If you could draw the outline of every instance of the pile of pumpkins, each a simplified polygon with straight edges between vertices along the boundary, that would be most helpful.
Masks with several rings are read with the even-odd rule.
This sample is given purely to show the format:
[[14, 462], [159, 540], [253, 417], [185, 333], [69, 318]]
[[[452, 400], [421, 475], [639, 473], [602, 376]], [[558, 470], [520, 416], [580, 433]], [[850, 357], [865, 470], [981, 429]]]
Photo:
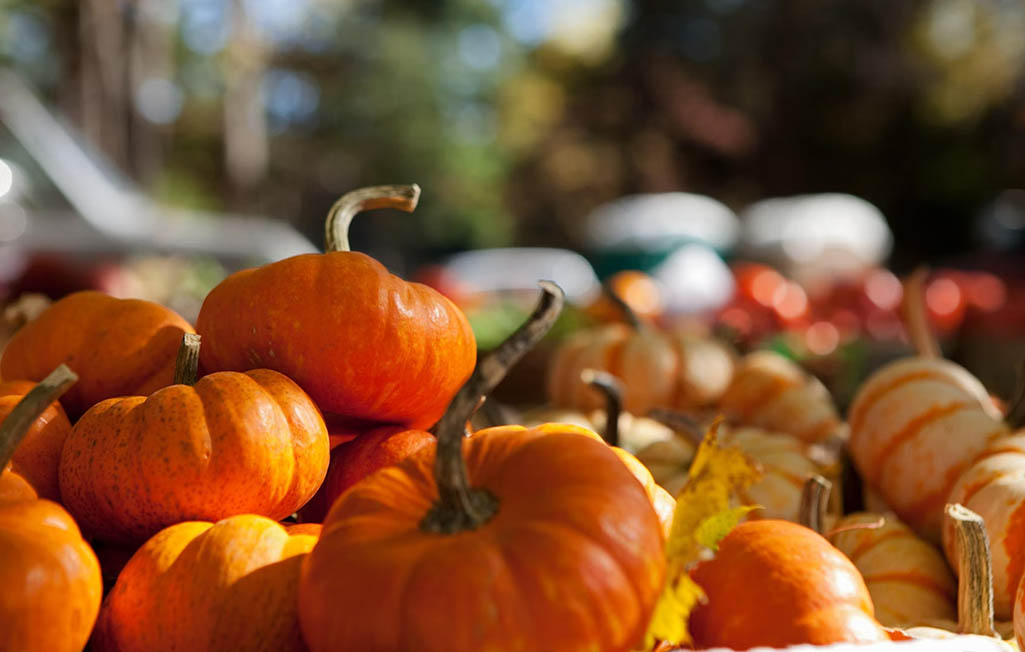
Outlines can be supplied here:
[[[394, 277], [376, 260], [348, 249], [348, 223], [362, 210], [384, 207], [413, 211], [420, 192], [416, 186], [381, 186], [349, 192], [333, 207], [326, 224], [327, 253], [304, 255], [233, 274], [209, 293], [194, 326], [160, 305], [84, 291], [58, 300], [13, 335], [0, 361], [0, 650], [36, 651], [237, 650], [324, 651], [639, 650], [667, 577], [667, 546], [674, 510], [704, 419], [721, 412], [731, 420], [725, 437], [763, 465], [765, 476], [736, 500], [763, 507], [723, 539], [716, 554], [691, 571], [709, 598], [690, 617], [695, 647], [880, 642], [932, 636], [894, 626], [954, 622], [957, 585], [933, 543], [942, 540], [953, 566], [986, 592], [986, 539], [976, 527], [973, 546], [965, 543], [961, 521], [943, 517], [946, 502], [961, 502], [982, 514], [992, 547], [993, 590], [998, 617], [1010, 618], [1025, 557], [1021, 512], [1025, 443], [1002, 424], [979, 383], [951, 363], [919, 358], [895, 364], [871, 378], [851, 409], [849, 436], [823, 385], [787, 360], [766, 352], [739, 358], [711, 337], [663, 332], [636, 319], [575, 335], [555, 354], [548, 379], [553, 404], [562, 409], [603, 410], [554, 419], [524, 414], [520, 424], [475, 428], [476, 410], [513, 364], [546, 333], [562, 309], [562, 291], [546, 281], [532, 317], [492, 353], [478, 360], [473, 333], [460, 309], [432, 289]], [[880, 529], [839, 522], [817, 531], [789, 521], [808, 519], [808, 477], [837, 474], [845, 445], [868, 484], [911, 528], [890, 520]], [[878, 566], [907, 556], [895, 571]], [[986, 621], [984, 604], [972, 618]]]

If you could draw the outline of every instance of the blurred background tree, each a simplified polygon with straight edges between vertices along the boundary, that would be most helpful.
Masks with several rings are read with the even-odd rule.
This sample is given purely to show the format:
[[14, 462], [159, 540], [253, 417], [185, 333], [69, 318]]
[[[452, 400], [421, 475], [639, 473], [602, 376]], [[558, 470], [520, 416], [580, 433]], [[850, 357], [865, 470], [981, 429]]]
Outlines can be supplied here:
[[895, 232], [897, 256], [910, 260], [959, 253], [971, 239], [972, 217], [1002, 189], [1021, 185], [1025, 166], [1025, 0], [402, 0], [122, 0], [0, 0], [0, 65], [12, 66], [34, 82], [108, 157], [162, 200], [173, 204], [261, 213], [289, 220], [319, 242], [320, 219], [339, 193], [369, 183], [418, 181], [426, 190], [417, 217], [386, 215], [356, 221], [352, 239], [398, 271], [450, 250], [515, 243], [572, 246], [576, 224], [597, 204], [628, 193], [679, 190], [707, 193], [738, 209], [764, 196], [826, 191], [852, 192], [881, 207]]

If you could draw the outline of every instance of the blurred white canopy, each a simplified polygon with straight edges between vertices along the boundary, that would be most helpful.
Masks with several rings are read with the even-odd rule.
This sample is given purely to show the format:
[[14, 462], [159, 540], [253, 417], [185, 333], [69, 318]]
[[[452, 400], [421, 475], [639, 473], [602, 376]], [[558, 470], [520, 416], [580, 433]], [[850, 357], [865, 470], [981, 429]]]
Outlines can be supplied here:
[[687, 242], [701, 242], [719, 251], [731, 250], [738, 239], [740, 228], [736, 214], [724, 204], [707, 196], [682, 192], [671, 192], [627, 196], [599, 206], [586, 219], [583, 238], [587, 246], [597, 249], [621, 249], [660, 250]]

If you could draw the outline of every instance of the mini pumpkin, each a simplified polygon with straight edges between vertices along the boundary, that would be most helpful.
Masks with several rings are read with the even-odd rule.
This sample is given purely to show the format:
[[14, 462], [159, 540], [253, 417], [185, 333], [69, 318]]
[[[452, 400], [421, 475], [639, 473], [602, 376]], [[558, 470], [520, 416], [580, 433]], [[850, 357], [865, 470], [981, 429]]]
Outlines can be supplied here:
[[[325, 477], [329, 454], [328, 434], [317, 407], [295, 383], [276, 371], [261, 369], [244, 373], [221, 372], [208, 375], [191, 384], [175, 384], [149, 395], [105, 400], [92, 408], [76, 423], [66, 441], [61, 457], [60, 488], [65, 504], [87, 534], [105, 541], [124, 543], [141, 542], [167, 526], [186, 520], [217, 520], [241, 513], [259, 514], [277, 520], [289, 515], [311, 498]], [[183, 358], [192, 371], [181, 375], [194, 377], [198, 335], [184, 337], [183, 348], [191, 353]]]
[[779, 647], [802, 644], [825, 645], [840, 642], [883, 642], [890, 638], [875, 618], [872, 601], [861, 576], [850, 560], [820, 535], [808, 528], [788, 521], [758, 520], [739, 524], [720, 543], [713, 559], [699, 563], [690, 575], [705, 592], [707, 600], [697, 606], [690, 616], [689, 627], [696, 647], [727, 647], [740, 650], [758, 646]]
[[630, 318], [630, 325], [614, 324], [581, 331], [571, 336], [554, 353], [547, 375], [548, 396], [553, 406], [591, 410], [601, 407], [601, 399], [579, 381], [581, 373], [588, 368], [608, 372], [620, 379], [624, 386], [623, 407], [627, 411], [640, 416], [655, 407], [686, 408], [706, 406], [716, 401], [729, 384], [733, 374], [734, 357], [726, 345], [715, 339], [689, 333], [668, 333], [660, 331], [641, 322], [620, 299], [610, 292], [608, 296], [613, 299]]
[[62, 362], [76, 370], [80, 380], [62, 397], [61, 402], [70, 417], [74, 420], [97, 402], [113, 397], [137, 394], [147, 395], [172, 383], [177, 349], [184, 333], [194, 333], [192, 326], [176, 313], [156, 303], [133, 299], [118, 299], [93, 290], [71, 294], [52, 304], [43, 313], [16, 332], [7, 345], [0, 360], [0, 374], [4, 379], [38, 381]]
[[154, 650], [188, 650], [192, 652], [219, 652], [226, 649], [243, 650], [306, 651], [297, 622], [297, 588], [302, 560], [315, 544], [316, 535], [289, 532], [283, 525], [261, 516], [237, 515], [215, 523], [188, 521], [171, 526], [154, 535], [129, 560], [103, 605], [92, 643], [97, 652], [148, 652]]
[[30, 485], [15, 472], [4, 470], [19, 439], [38, 418], [76, 378], [73, 373], [62, 365], [25, 395], [0, 425], [0, 587], [0, 649], [22, 652], [79, 652], [85, 646], [100, 607], [102, 588], [99, 562], [70, 516], [59, 504], [38, 497]]
[[530, 321], [481, 363], [438, 424], [438, 449], [426, 448], [397, 465], [373, 474], [341, 496], [325, 520], [321, 539], [304, 562], [299, 594], [300, 624], [311, 650], [470, 652], [489, 649], [625, 651], [632, 649], [642, 638], [664, 579], [665, 562], [660, 524], [641, 486], [607, 445], [573, 432], [494, 428], [463, 438], [464, 425], [480, 397], [497, 384], [507, 367], [542, 336], [557, 316], [563, 293], [553, 284], [544, 283], [544, 298]]
[[722, 395], [718, 405], [732, 422], [790, 434], [808, 443], [821, 442], [836, 434], [841, 422], [831, 396], [823, 384], [792, 361], [773, 351], [764, 350], [748, 354], [739, 361], [732, 382]]
[[388, 207], [412, 211], [420, 194], [418, 186], [381, 186], [357, 190], [343, 196], [332, 209], [327, 221], [327, 253], [296, 256], [258, 268], [236, 272], [217, 285], [204, 300], [196, 323], [204, 339], [202, 362], [206, 371], [243, 371], [265, 367], [285, 374], [303, 388], [332, 421], [395, 423], [418, 429], [431, 426], [472, 371], [476, 355], [476, 342], [464, 313], [448, 299], [428, 286], [407, 282], [389, 273], [379, 262], [362, 253], [349, 251], [347, 233], [350, 220], [361, 210]]
[[[30, 426], [11, 459], [11, 468], [31, 484], [40, 497], [60, 502], [58, 473], [60, 456], [64, 443], [71, 429], [71, 425], [59, 401], [54, 400]], [[12, 411], [17, 404], [37, 383], [26, 381], [7, 381], [0, 384], [0, 420], [5, 419]]]
[[913, 357], [891, 362], [872, 374], [861, 387], [854, 398], [848, 415], [850, 428], [849, 448], [855, 465], [865, 484], [877, 493], [905, 523], [930, 542], [939, 542], [944, 508], [954, 484], [990, 442], [1008, 433], [982, 384], [961, 366], [939, 358]]

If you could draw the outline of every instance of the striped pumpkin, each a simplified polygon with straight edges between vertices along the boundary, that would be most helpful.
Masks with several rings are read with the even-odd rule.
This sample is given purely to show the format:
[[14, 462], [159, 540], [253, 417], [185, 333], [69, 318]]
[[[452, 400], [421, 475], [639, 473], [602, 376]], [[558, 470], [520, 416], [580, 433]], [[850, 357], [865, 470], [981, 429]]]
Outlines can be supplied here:
[[849, 414], [850, 435], [849, 448], [856, 467], [863, 480], [917, 533], [932, 542], [939, 542], [944, 508], [955, 482], [992, 440], [1007, 434], [1007, 430], [981, 383], [962, 367], [943, 359], [915, 357], [892, 362], [874, 373], [862, 386], [853, 400]]
[[[772, 433], [754, 428], [742, 427], [728, 430], [720, 428], [720, 441], [725, 445], [737, 446], [762, 469], [762, 476], [759, 481], [737, 494], [739, 504], [763, 506], [749, 515], [750, 519], [781, 519], [797, 522], [801, 504], [801, 495], [804, 483], [812, 475], [826, 475], [825, 470], [806, 455], [806, 445], [794, 437], [781, 433]], [[687, 480], [689, 465], [693, 456], [694, 446], [682, 437], [672, 440], [656, 442], [637, 452], [637, 458], [648, 467], [656, 481], [673, 495], [677, 495]]]
[[[881, 528], [841, 530], [829, 537], [831, 542], [851, 559], [864, 578], [874, 605], [877, 621], [888, 627], [911, 627], [939, 621], [954, 621], [957, 617], [957, 584], [940, 551], [917, 535], [907, 526], [895, 518], [886, 518]], [[881, 517], [877, 513], [859, 512], [844, 517], [834, 524], [834, 530], [856, 525], [873, 523]]]
[[[1025, 435], [1020, 434], [995, 440], [959, 479], [950, 493], [948, 502], [959, 503], [979, 514], [985, 522], [991, 550], [994, 591], [994, 608], [997, 619], [1011, 619], [1020, 580], [1025, 570]], [[953, 568], [958, 567], [951, 526], [945, 523], [943, 531], [943, 546]]]
[[732, 382], [720, 399], [719, 406], [733, 422], [791, 434], [807, 442], [820, 442], [835, 433], [841, 421], [828, 391], [822, 383], [789, 359], [770, 351], [757, 351], [743, 357], [738, 364]]
[[645, 327], [640, 328], [617, 324], [582, 331], [568, 338], [553, 355], [547, 378], [548, 397], [554, 406], [591, 410], [603, 406], [602, 398], [579, 380], [581, 372], [588, 368], [609, 372], [621, 380], [625, 388], [623, 403], [624, 409], [635, 414], [644, 414], [654, 407], [662, 407], [686, 409], [708, 405], [716, 401], [729, 384], [733, 374], [734, 358], [727, 346], [715, 339], [689, 333], [668, 333]]

